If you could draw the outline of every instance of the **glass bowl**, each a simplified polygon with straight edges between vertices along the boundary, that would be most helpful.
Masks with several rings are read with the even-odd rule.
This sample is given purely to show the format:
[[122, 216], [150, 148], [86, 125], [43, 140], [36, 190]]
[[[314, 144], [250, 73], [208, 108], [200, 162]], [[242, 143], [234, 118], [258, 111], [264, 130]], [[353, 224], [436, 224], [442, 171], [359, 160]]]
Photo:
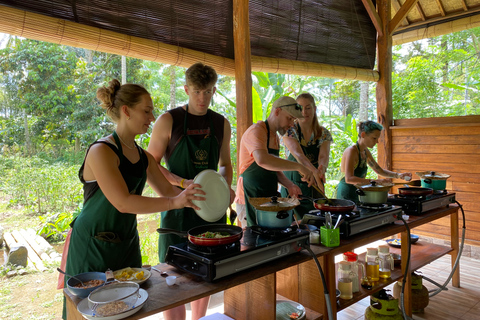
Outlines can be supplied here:
[[93, 313], [94, 316], [101, 317], [109, 317], [124, 312], [133, 308], [139, 296], [139, 284], [132, 282], [114, 282], [114, 283], [101, 287], [91, 292], [88, 297], [88, 304]]

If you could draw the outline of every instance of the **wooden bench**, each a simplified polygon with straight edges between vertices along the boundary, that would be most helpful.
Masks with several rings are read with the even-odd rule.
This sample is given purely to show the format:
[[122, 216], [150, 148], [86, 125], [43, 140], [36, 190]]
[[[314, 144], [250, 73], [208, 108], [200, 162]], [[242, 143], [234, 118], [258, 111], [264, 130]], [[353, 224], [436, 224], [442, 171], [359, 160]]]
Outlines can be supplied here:
[[46, 271], [45, 263], [49, 263], [56, 262], [60, 263], [61, 259], [61, 255], [42, 237], [36, 234], [33, 229], [22, 229], [4, 233], [4, 239], [8, 250], [13, 247], [21, 245], [26, 246], [28, 253], [28, 266], [36, 269], [39, 271]]

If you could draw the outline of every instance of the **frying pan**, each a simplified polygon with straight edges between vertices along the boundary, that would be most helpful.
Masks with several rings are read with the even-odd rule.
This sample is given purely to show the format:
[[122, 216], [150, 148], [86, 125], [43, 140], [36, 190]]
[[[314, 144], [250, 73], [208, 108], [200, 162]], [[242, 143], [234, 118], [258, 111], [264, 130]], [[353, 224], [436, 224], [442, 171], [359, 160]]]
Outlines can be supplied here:
[[344, 213], [351, 212], [354, 208], [356, 204], [352, 201], [343, 199], [315, 199], [302, 195], [300, 196], [303, 198], [312, 201], [315, 208], [319, 210], [334, 213]]
[[411, 196], [424, 196], [433, 194], [433, 190], [432, 188], [414, 187], [407, 187], [403, 188], [398, 188], [398, 191], [400, 195]]
[[[180, 236], [185, 237], [193, 244], [201, 246], [214, 246], [225, 245], [233, 243], [240, 240], [243, 234], [243, 229], [237, 226], [232, 226], [224, 224], [213, 224], [209, 225], [205, 225], [192, 228], [187, 231], [179, 231], [174, 229], [164, 228], [158, 228], [157, 232], [161, 234], [175, 234]], [[208, 231], [213, 232], [227, 233], [231, 235], [230, 236], [219, 238], [204, 238], [197, 236], [204, 233]]]

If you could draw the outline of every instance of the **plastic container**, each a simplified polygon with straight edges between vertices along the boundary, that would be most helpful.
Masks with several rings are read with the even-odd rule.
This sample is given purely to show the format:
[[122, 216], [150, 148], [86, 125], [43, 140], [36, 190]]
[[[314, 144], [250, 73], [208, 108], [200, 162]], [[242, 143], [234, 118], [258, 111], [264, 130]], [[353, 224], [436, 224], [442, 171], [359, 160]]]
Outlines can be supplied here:
[[323, 226], [320, 229], [321, 242], [324, 246], [331, 247], [339, 246], [340, 244], [340, 232], [339, 228], [333, 229], [328, 229]]
[[133, 308], [138, 298], [140, 297], [139, 292], [139, 284], [132, 282], [116, 282], [99, 288], [90, 293], [88, 297], [88, 304], [94, 315], [98, 317], [109, 317], [126, 311]]

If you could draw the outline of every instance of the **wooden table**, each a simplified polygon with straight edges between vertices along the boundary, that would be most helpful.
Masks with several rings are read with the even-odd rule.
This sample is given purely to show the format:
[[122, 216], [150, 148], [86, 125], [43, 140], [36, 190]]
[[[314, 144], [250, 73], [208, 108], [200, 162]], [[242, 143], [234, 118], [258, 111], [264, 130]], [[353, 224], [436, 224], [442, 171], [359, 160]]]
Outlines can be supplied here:
[[[140, 286], [150, 294], [148, 300], [142, 309], [127, 319], [137, 319], [158, 313], [219, 292], [224, 291], [224, 306], [225, 314], [237, 320], [250, 319], [275, 319], [276, 293], [300, 303], [307, 308], [323, 314], [326, 320], [326, 305], [319, 273], [313, 260], [306, 250], [221, 279], [213, 283], [209, 283], [162, 263], [156, 267], [178, 277], [176, 284], [170, 287], [166, 285], [165, 279], [152, 269], [152, 277]], [[412, 257], [408, 273], [422, 267], [447, 253], [451, 254], [452, 266], [458, 254], [459, 245], [458, 238], [458, 206], [452, 205], [447, 208], [439, 208], [419, 216], [410, 216], [408, 227], [413, 228], [450, 215], [451, 229], [451, 247], [430, 244], [420, 241], [412, 247]], [[311, 249], [319, 259], [326, 278], [329, 292], [334, 294], [336, 286], [334, 257], [339, 254], [398, 233], [402, 234], [402, 242], [407, 243], [406, 228], [400, 220], [393, 224], [380, 227], [341, 241], [340, 246], [332, 248], [322, 246], [312, 245]], [[402, 277], [405, 269], [405, 260], [402, 260], [402, 270], [398, 269], [392, 272], [392, 279], [377, 283], [372, 290], [361, 290], [350, 300], [342, 300], [338, 309], [335, 300], [335, 295], [331, 294], [332, 305], [335, 319], [336, 312], [368, 296]], [[75, 307], [81, 301], [64, 288], [67, 305], [67, 319], [84, 319]], [[410, 275], [408, 276], [405, 293], [406, 311], [411, 316]], [[459, 267], [452, 278], [453, 286], [460, 287]], [[407, 257], [407, 248], [403, 245], [401, 255]]]

